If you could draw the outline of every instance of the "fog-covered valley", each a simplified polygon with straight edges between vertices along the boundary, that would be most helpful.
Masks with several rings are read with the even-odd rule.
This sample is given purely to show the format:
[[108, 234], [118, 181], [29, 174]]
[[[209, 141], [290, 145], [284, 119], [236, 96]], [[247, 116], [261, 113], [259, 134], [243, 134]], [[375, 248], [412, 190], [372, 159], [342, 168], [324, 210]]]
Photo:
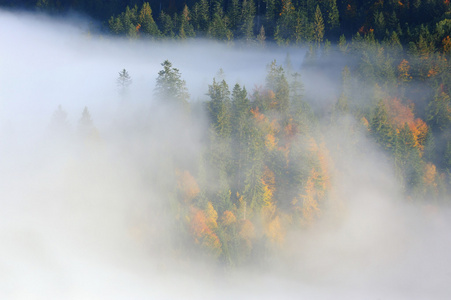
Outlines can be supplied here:
[[[450, 293], [451, 263], [448, 257], [451, 249], [449, 195], [445, 187], [440, 191], [440, 173], [430, 182], [436, 199], [431, 200], [426, 179], [420, 197], [408, 190], [409, 183], [402, 183], [389, 155], [380, 148], [364, 121], [349, 112], [330, 109], [342, 94], [341, 61], [330, 73], [306, 67], [308, 49], [275, 47], [251, 48], [203, 40], [153, 42], [114, 38], [89, 31], [89, 22], [83, 19], [57, 20], [41, 15], [0, 11], [0, 233], [0, 297], [7, 299], [231, 299], [446, 299]], [[298, 116], [281, 109], [282, 93], [270, 88], [284, 78], [278, 66], [300, 73], [305, 98]], [[243, 99], [254, 105], [243, 119], [232, 119], [228, 130], [221, 131], [220, 116], [222, 106], [213, 106], [224, 91], [223, 78], [230, 90], [238, 83], [237, 94], [247, 88]], [[157, 79], [166, 59], [178, 70], [189, 94], [189, 110], [158, 93]], [[247, 118], [253, 123], [244, 123], [246, 142], [234, 140], [234, 126]], [[117, 85], [119, 74], [124, 68], [130, 76], [131, 84], [122, 93]], [[253, 174], [260, 176], [254, 183], [262, 189], [253, 191]], [[364, 81], [361, 95], [368, 95]], [[267, 73], [277, 78], [273, 84]], [[240, 159], [246, 155], [252, 163]]]

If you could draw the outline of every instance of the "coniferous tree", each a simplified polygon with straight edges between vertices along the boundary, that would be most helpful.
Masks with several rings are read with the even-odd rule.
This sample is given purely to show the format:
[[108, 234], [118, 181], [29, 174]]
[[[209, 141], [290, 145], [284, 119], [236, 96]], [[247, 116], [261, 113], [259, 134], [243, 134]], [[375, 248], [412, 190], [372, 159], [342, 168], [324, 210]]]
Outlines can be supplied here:
[[224, 138], [229, 138], [231, 131], [231, 109], [230, 92], [227, 84], [224, 79], [221, 82], [217, 83], [215, 78], [211, 86], [210, 84], [208, 93], [210, 100], [207, 104], [213, 126], [215, 129], [219, 137]]
[[109, 20], [108, 22], [110, 31], [115, 34], [118, 35], [120, 35], [124, 33], [124, 26], [120, 17], [114, 17], [112, 16]]
[[271, 107], [275, 109], [284, 114], [288, 113], [289, 107], [289, 85], [285, 75], [284, 69], [280, 66], [278, 66], [275, 60], [268, 66], [268, 72], [266, 78], [266, 87], [274, 93], [274, 99], [272, 102]]
[[266, 31], [268, 36], [274, 36], [275, 28], [274, 23], [276, 19], [276, 1], [274, 0], [264, 0], [266, 8], [265, 11], [265, 29]]
[[181, 14], [180, 15], [180, 24], [179, 28], [178, 33], [179, 38], [183, 39], [193, 37], [195, 36], [195, 34], [193, 26], [191, 23], [191, 17], [190, 12], [187, 5], [185, 5], [183, 10]]
[[293, 4], [291, 0], [282, 0], [282, 9], [279, 17], [277, 21], [275, 34], [274, 38], [279, 45], [289, 44], [297, 39], [295, 37], [297, 22], [297, 13]]
[[122, 21], [124, 28], [124, 32], [126, 36], [133, 39], [138, 37], [138, 30], [137, 21], [138, 17], [137, 15], [138, 7], [135, 5], [132, 9], [128, 6], [127, 6], [125, 11], [122, 16]]
[[402, 185], [407, 192], [411, 193], [415, 193], [421, 188], [422, 180], [422, 161], [419, 150], [415, 145], [415, 140], [411, 130], [406, 123], [399, 131], [396, 138], [394, 151], [395, 167]]
[[240, 17], [239, 32], [239, 36], [246, 40], [248, 42], [250, 42], [254, 37], [254, 31], [253, 33], [254, 28], [255, 6], [253, 0], [243, 0], [242, 5], [242, 9]]
[[193, 23], [194, 27], [197, 32], [205, 34], [208, 30], [210, 19], [210, 8], [207, 0], [200, 0], [194, 4], [192, 11], [193, 21]]
[[156, 85], [155, 92], [156, 96], [164, 100], [174, 100], [187, 106], [188, 102], [189, 96], [185, 81], [181, 79], [181, 74], [177, 68], [172, 67], [172, 63], [166, 60], [161, 64], [163, 66], [163, 70], [159, 71]]
[[380, 100], [374, 110], [370, 123], [370, 128], [372, 136], [373, 136], [378, 144], [384, 149], [388, 151], [393, 151], [394, 146], [395, 142], [395, 132], [392, 126], [389, 121], [387, 110], [386, 106], [382, 100]]
[[239, 84], [236, 84], [233, 89], [232, 96], [232, 105], [231, 128], [233, 139], [233, 156], [235, 163], [234, 167], [236, 176], [235, 181], [235, 188], [238, 192], [243, 193], [244, 171], [246, 162], [248, 161], [249, 157], [247, 146], [247, 142], [251, 125], [250, 120], [250, 102], [247, 96], [247, 92], [245, 88], [241, 88]]
[[259, 34], [257, 36], [257, 40], [261, 46], [264, 46], [265, 44], [266, 37], [265, 32], [263, 24], [260, 29]]
[[121, 95], [125, 95], [127, 92], [129, 87], [132, 83], [132, 80], [129, 74], [126, 69], [123, 69], [120, 73], [119, 71], [119, 76], [116, 81], [119, 92]]
[[349, 46], [347, 42], [346, 37], [343, 35], [341, 35], [339, 39], [338, 47], [340, 51], [344, 54], [346, 54], [348, 51]]
[[175, 30], [174, 21], [176, 21], [172, 19], [170, 15], [166, 13], [162, 10], [160, 13], [159, 19], [161, 31], [162, 35], [167, 38], [171, 38], [175, 37], [174, 28]]
[[325, 31], [325, 28], [323, 19], [321, 11], [319, 5], [317, 5], [314, 17], [314, 21], [313, 40], [314, 40], [317, 47], [320, 47], [321, 43], [322, 43]]
[[380, 11], [376, 11], [374, 15], [374, 22], [375, 30], [375, 34], [378, 39], [382, 38], [385, 33], [386, 26], [385, 25], [385, 19], [383, 13]]
[[339, 12], [337, 6], [336, 0], [329, 0], [328, 2], [329, 6], [328, 11], [328, 20], [327, 18], [328, 27], [329, 31], [333, 31], [338, 28], [340, 24], [339, 21]]
[[78, 131], [82, 138], [87, 139], [91, 139], [95, 138], [97, 134], [97, 130], [95, 128], [90, 114], [87, 107], [86, 106], [83, 110], [82, 115], [78, 123]]
[[438, 132], [442, 132], [449, 128], [451, 124], [451, 98], [444, 92], [438, 91], [436, 96], [434, 98], [429, 104], [427, 108], [427, 121], [432, 130]]
[[341, 94], [336, 104], [335, 108], [338, 113], [347, 113], [349, 110], [349, 102], [351, 90], [351, 79], [350, 72], [347, 66], [346, 65], [342, 72], [342, 89]]
[[227, 16], [225, 16], [222, 7], [218, 2], [216, 5], [211, 22], [209, 24], [208, 32], [208, 36], [217, 40], [230, 41], [233, 37], [232, 31], [228, 28], [229, 22]]
[[144, 2], [138, 16], [138, 21], [140, 25], [140, 30], [144, 35], [152, 37], [156, 37], [160, 36], [160, 32], [154, 20], [152, 15], [152, 11], [149, 3], [148, 2]]
[[292, 75], [292, 79], [290, 85], [290, 94], [291, 114], [292, 122], [296, 127], [293, 133], [300, 133], [304, 134], [308, 132], [314, 125], [313, 114], [309, 105], [303, 98], [304, 86], [301, 80], [301, 75], [296, 72]]
[[230, 0], [228, 7], [227, 15], [230, 23], [230, 29], [235, 31], [236, 32], [239, 25], [241, 21], [241, 8], [240, 1], [238, 0]]
[[263, 133], [253, 126], [249, 142], [250, 161], [248, 161], [248, 166], [247, 171], [245, 175], [244, 186], [244, 198], [249, 207], [251, 212], [259, 209], [263, 204], [264, 194], [264, 190], [262, 181], [263, 171], [263, 158], [264, 160], [263, 152], [264, 142]]

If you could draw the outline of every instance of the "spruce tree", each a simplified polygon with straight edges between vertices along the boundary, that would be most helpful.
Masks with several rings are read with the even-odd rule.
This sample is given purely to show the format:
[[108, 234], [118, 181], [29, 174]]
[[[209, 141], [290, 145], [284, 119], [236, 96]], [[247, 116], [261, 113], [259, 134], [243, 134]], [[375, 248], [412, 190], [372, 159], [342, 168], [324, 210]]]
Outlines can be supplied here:
[[138, 16], [138, 21], [141, 26], [140, 30], [144, 35], [152, 37], [156, 37], [160, 36], [160, 32], [152, 16], [152, 11], [149, 3], [148, 2], [144, 2]]
[[389, 120], [386, 106], [382, 100], [380, 100], [374, 110], [370, 123], [370, 128], [372, 136], [373, 136], [378, 144], [384, 149], [388, 151], [393, 151], [394, 146], [395, 142], [395, 133], [394, 129], [390, 123]]
[[193, 26], [190, 21], [191, 19], [190, 12], [187, 5], [185, 5], [183, 10], [181, 14], [180, 15], [180, 24], [178, 32], [178, 38], [183, 39], [196, 36], [195, 35], [195, 34]]
[[124, 95], [127, 93], [128, 89], [128, 87], [132, 84], [132, 80], [129, 74], [126, 69], [123, 69], [120, 73], [119, 71], [119, 76], [116, 81], [119, 93], [119, 94]]
[[253, 30], [254, 26], [255, 8], [255, 6], [253, 0], [243, 0], [242, 7], [242, 9], [240, 19], [239, 32], [239, 36], [249, 42], [254, 38], [254, 34]]
[[227, 83], [223, 79], [220, 83], [216, 82], [216, 79], [213, 79], [213, 83], [209, 86], [209, 90], [207, 94], [210, 98], [210, 100], [207, 104], [213, 126], [219, 137], [224, 138], [229, 138], [231, 131], [231, 109], [230, 92]]
[[317, 47], [319, 48], [323, 40], [324, 35], [325, 31], [325, 27], [321, 11], [319, 5], [317, 5], [314, 17], [314, 23], [313, 38]]
[[328, 28], [331, 32], [332, 31], [339, 27], [339, 12], [337, 6], [336, 0], [329, 0], [329, 10], [327, 24], [328, 22]]
[[185, 105], [189, 104], [188, 103], [189, 96], [185, 81], [181, 79], [181, 74], [177, 68], [172, 67], [172, 63], [166, 60], [161, 64], [163, 66], [163, 70], [159, 71], [157, 80], [156, 84], [155, 93], [158, 98], [165, 100], [174, 100]]

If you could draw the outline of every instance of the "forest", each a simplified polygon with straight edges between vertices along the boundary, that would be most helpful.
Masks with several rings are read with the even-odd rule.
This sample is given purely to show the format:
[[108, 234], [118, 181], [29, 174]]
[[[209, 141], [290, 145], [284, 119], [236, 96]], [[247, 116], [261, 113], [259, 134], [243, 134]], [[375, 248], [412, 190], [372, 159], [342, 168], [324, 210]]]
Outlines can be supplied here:
[[274, 42], [280, 45], [323, 44], [327, 47], [332, 44], [343, 43], [358, 34], [362, 36], [373, 35], [376, 41], [395, 45], [402, 44], [406, 50], [413, 51], [418, 50], [418, 44], [426, 44], [427, 51], [439, 51], [448, 52], [450, 48], [449, 32], [451, 27], [449, 19], [450, 15], [450, 3], [446, 0], [366, 1], [342, 0], [324, 0], [320, 1], [306, 0], [218, 0], [164, 1], [112, 0], [108, 1], [96, 0], [91, 1], [51, 0], [21, 0], [17, 1], [1, 0], [0, 5], [6, 8], [16, 8], [34, 10], [55, 14], [74, 12], [90, 16], [108, 33], [133, 38], [158, 39], [184, 39], [198, 37], [231, 42], [235, 40], [263, 44], [267, 41]]
[[[113, 205], [105, 213], [125, 214], [120, 227], [130, 241], [161, 259], [162, 270], [173, 264], [190, 267], [192, 262], [203, 262], [228, 274], [248, 269], [266, 270], [274, 265], [289, 266], [298, 253], [312, 259], [309, 248], [317, 245], [323, 256], [325, 241], [316, 237], [344, 226], [350, 220], [381, 228], [382, 233], [393, 231], [408, 240], [423, 222], [437, 218], [445, 229], [451, 194], [451, 8], [448, 0], [363, 1], [343, 0], [258, 0], [126, 1], [0, 0], [0, 6], [13, 13], [19, 10], [50, 18], [80, 14], [89, 19], [77, 46], [68, 40], [50, 44], [71, 54], [67, 61], [88, 54], [84, 44], [92, 46], [96, 68], [104, 58], [106, 67], [98, 81], [103, 90], [94, 95], [110, 106], [98, 105], [88, 96], [77, 103], [63, 100], [52, 108], [52, 113], [40, 117], [45, 125], [24, 153], [24, 167], [30, 165], [37, 182], [29, 185], [31, 190], [42, 196], [46, 188], [65, 200], [60, 204], [77, 216], [74, 225], [61, 221], [72, 229], [85, 224], [81, 216], [100, 199], [111, 197]], [[195, 67], [204, 77], [195, 79], [185, 61], [192, 55], [208, 55], [192, 47], [198, 43], [217, 50], [224, 47], [227, 59], [238, 59], [228, 50], [257, 56], [264, 52], [265, 58], [252, 66], [260, 76], [243, 74], [237, 81], [226, 64], [218, 68], [212, 76], [200, 66]], [[4, 132], [15, 124], [14, 117], [6, 117], [8, 98], [22, 100], [6, 87], [17, 79], [2, 72], [3, 85], [0, 97], [3, 113], [1, 154], [0, 165], [8, 169], [7, 161], [16, 146]], [[87, 90], [94, 94], [98, 86], [87, 79], [75, 81], [69, 76], [62, 85], [69, 91]], [[381, 238], [368, 245], [392, 249], [396, 259], [409, 251], [397, 241]], [[108, 49], [127, 49], [127, 59], [121, 54], [98, 54], [101, 48]], [[355, 217], [352, 207], [361, 207], [370, 225]], [[152, 55], [161, 60], [144, 72], [136, 66], [148, 65]], [[306, 261], [299, 268], [315, 273], [315, 264]], [[93, 204], [76, 205], [76, 198], [91, 200]], [[116, 57], [123, 66], [110, 71]], [[200, 90], [191, 89], [195, 80], [202, 81]], [[56, 64], [50, 63], [50, 70], [59, 70]], [[54, 77], [44, 69], [45, 79]], [[111, 226], [105, 221], [98, 230]], [[140, 63], [129, 59], [131, 52]], [[187, 54], [181, 60], [176, 51]], [[0, 57], [13, 55], [5, 50]], [[374, 204], [380, 200], [387, 208]], [[445, 250], [451, 246], [444, 238]], [[9, 180], [5, 175], [5, 190]]]

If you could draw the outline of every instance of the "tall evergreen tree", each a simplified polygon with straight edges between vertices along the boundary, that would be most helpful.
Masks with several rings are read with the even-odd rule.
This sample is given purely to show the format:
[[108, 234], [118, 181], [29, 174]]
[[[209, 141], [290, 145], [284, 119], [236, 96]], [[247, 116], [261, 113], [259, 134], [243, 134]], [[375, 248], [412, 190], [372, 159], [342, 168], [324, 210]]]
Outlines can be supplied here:
[[242, 194], [244, 187], [244, 171], [246, 163], [249, 159], [249, 155], [247, 145], [251, 123], [250, 122], [250, 104], [245, 87], [241, 88], [239, 84], [236, 84], [233, 89], [232, 96], [232, 106], [231, 127], [233, 139], [233, 157], [235, 164], [234, 168], [235, 170], [235, 190]]
[[126, 69], [123, 69], [120, 73], [119, 71], [119, 76], [116, 81], [119, 92], [121, 95], [125, 95], [127, 92], [129, 87], [132, 83], [132, 80], [129, 74]]
[[86, 106], [83, 110], [82, 115], [78, 123], [78, 132], [82, 139], [89, 140], [93, 141], [92, 140], [96, 138], [98, 135], [97, 129], [95, 127], [92, 119], [87, 107]]
[[219, 137], [224, 138], [229, 138], [231, 131], [231, 109], [230, 92], [227, 83], [223, 79], [220, 83], [216, 82], [216, 79], [213, 79], [213, 83], [209, 86], [209, 90], [207, 95], [210, 97], [210, 101], [207, 104], [213, 126]]
[[207, 0], [198, 0], [200, 1], [196, 2], [192, 9], [193, 24], [196, 31], [205, 34], [208, 30], [210, 19], [210, 8], [209, 4]]
[[351, 90], [351, 79], [350, 72], [347, 66], [346, 65], [342, 72], [342, 89], [341, 94], [336, 104], [335, 108], [337, 112], [343, 113], [347, 113], [349, 108], [349, 102]]
[[285, 74], [284, 70], [282, 66], [278, 66], [275, 60], [268, 66], [268, 72], [266, 78], [266, 87], [274, 93], [274, 98], [273, 103], [271, 106], [280, 112], [284, 114], [288, 113], [289, 107], [289, 85], [287, 80]]
[[254, 28], [255, 6], [253, 0], [243, 0], [242, 5], [242, 9], [240, 17], [239, 32], [239, 36], [249, 42], [250, 41], [254, 38], [254, 31], [253, 33]]
[[173, 20], [170, 15], [166, 13], [162, 10], [160, 13], [159, 19], [161, 31], [162, 35], [167, 38], [173, 38], [175, 37], [175, 33], [174, 32], [175, 28], [174, 21], [176, 21], [177, 20]]
[[429, 104], [427, 108], [427, 121], [432, 130], [438, 132], [443, 132], [451, 126], [451, 100], [450, 96], [440, 89], [434, 98]]
[[370, 128], [372, 136], [373, 136], [378, 144], [384, 149], [389, 151], [393, 151], [394, 146], [395, 142], [395, 133], [394, 129], [390, 123], [388, 116], [387, 109], [383, 101], [384, 100], [380, 100], [374, 110], [370, 123]]
[[279, 17], [276, 24], [276, 29], [274, 38], [279, 45], [289, 44], [297, 39], [295, 37], [297, 22], [297, 13], [293, 4], [291, 0], [282, 0], [282, 9]]
[[189, 96], [185, 81], [181, 79], [181, 74], [177, 68], [172, 67], [172, 63], [166, 60], [161, 64], [163, 66], [163, 70], [159, 71], [157, 80], [156, 85], [155, 92], [156, 96], [163, 100], [167, 99], [174, 100], [187, 106], [188, 102]]
[[185, 5], [183, 10], [181, 14], [180, 15], [180, 22], [178, 33], [178, 37], [182, 39], [183, 39], [196, 36], [195, 35], [195, 34], [193, 26], [190, 21], [191, 19], [190, 12], [187, 5]]
[[264, 46], [266, 42], [265, 43], [266, 37], [265, 30], [263, 25], [262, 24], [258, 35], [257, 36], [257, 40], [261, 46]]
[[317, 5], [314, 17], [314, 23], [313, 38], [317, 47], [320, 47], [321, 43], [322, 43], [325, 31], [325, 27], [321, 11], [319, 5]]
[[274, 0], [264, 0], [266, 9], [265, 10], [265, 22], [264, 26], [268, 36], [273, 36], [275, 28], [274, 23], [275, 22], [277, 13], [276, 12], [276, 1]]
[[327, 18], [328, 27], [329, 31], [333, 31], [338, 28], [340, 24], [339, 21], [339, 12], [337, 6], [336, 0], [329, 0], [328, 2], [329, 6], [328, 11], [328, 20]]
[[224, 14], [222, 6], [217, 2], [216, 5], [211, 22], [209, 23], [208, 34], [209, 37], [219, 40], [228, 41], [232, 39], [233, 35], [232, 31], [228, 27], [228, 18]]
[[396, 137], [394, 153], [395, 163], [395, 168], [404, 189], [409, 193], [414, 193], [418, 191], [421, 186], [423, 180], [422, 175], [423, 164], [420, 153], [418, 148], [415, 147], [415, 139], [407, 123], [399, 130], [399, 132]]
[[238, 0], [230, 0], [229, 2], [227, 14], [230, 24], [230, 29], [236, 31], [240, 23], [241, 19], [241, 8], [240, 1]]
[[140, 31], [145, 35], [153, 37], [157, 37], [161, 34], [153, 18], [152, 14], [152, 10], [149, 3], [148, 2], [144, 2], [138, 16], [138, 21], [141, 26]]

